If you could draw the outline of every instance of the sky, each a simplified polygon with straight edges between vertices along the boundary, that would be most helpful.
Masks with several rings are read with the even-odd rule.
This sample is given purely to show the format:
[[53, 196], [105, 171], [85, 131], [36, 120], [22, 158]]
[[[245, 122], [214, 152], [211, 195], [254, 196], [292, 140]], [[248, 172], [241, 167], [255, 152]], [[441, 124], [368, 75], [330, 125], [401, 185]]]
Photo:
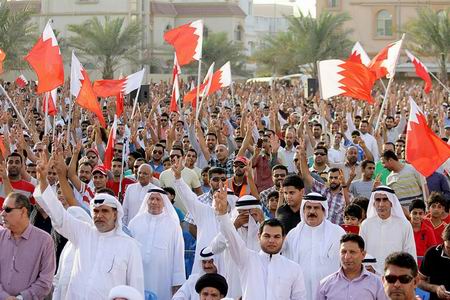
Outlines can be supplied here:
[[294, 6], [301, 10], [302, 12], [306, 13], [310, 11], [313, 16], [315, 16], [315, 0], [265, 0], [253, 0], [254, 3], [262, 3], [266, 4], [270, 3], [271, 4], [276, 3], [289, 4]]

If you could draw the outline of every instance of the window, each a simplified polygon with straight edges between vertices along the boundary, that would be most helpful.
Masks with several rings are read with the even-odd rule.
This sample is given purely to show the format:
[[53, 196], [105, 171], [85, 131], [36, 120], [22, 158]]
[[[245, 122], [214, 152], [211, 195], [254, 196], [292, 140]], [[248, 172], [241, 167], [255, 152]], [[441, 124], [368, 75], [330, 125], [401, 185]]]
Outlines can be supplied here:
[[328, 7], [331, 8], [338, 8], [339, 6], [339, 0], [328, 0]]
[[235, 40], [240, 41], [242, 41], [243, 31], [243, 29], [241, 25], [238, 25], [235, 30]]
[[376, 31], [378, 36], [392, 36], [392, 16], [389, 12], [385, 10], [382, 10], [378, 12], [376, 19]]

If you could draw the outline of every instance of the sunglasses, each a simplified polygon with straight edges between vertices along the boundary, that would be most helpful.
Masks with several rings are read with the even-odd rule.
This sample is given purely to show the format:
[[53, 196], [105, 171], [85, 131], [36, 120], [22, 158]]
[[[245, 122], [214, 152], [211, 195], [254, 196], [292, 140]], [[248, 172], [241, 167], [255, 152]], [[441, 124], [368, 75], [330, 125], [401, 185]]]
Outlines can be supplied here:
[[234, 164], [233, 167], [238, 168], [245, 168], [245, 165], [241, 164]]
[[225, 177], [215, 177], [211, 178], [211, 181], [217, 182], [221, 181], [224, 182], [228, 179]]
[[171, 159], [176, 157], [177, 158], [181, 158], [181, 155], [175, 154], [171, 154], [170, 157]]
[[94, 204], [103, 204], [105, 200], [106, 199], [95, 199], [94, 202]]
[[122, 153], [124, 151], [121, 149], [114, 149], [114, 152]]
[[315, 152], [314, 155], [319, 156], [324, 156], [327, 154], [320, 152]]
[[161, 151], [155, 150], [154, 149], [153, 154], [163, 154], [163, 152]]
[[274, 174], [273, 177], [276, 178], [283, 178], [287, 176], [284, 174]]
[[95, 159], [98, 157], [96, 156], [87, 156], [88, 159]]
[[394, 275], [388, 275], [384, 277], [386, 281], [390, 284], [393, 284], [397, 282], [397, 280], [402, 284], [407, 284], [411, 282], [414, 278], [412, 276], [408, 275], [402, 275], [398, 276]]
[[4, 207], [3, 210], [4, 212], [9, 213], [11, 212], [15, 209], [20, 209], [23, 207]]

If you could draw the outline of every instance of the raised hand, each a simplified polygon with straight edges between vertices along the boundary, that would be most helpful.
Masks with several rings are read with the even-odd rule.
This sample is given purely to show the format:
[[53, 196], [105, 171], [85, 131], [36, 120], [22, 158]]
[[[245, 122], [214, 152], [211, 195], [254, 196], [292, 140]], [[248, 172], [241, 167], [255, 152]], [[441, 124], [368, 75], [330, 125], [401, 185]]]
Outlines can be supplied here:
[[226, 185], [222, 182], [220, 182], [219, 185], [219, 189], [214, 193], [213, 198], [213, 207], [218, 215], [223, 215], [227, 213], [227, 209], [228, 205], [227, 200], [227, 189]]
[[171, 169], [174, 174], [174, 175], [176, 179], [180, 179], [181, 177], [181, 172], [184, 168], [184, 163], [182, 159], [183, 158], [174, 157], [173, 159], [172, 157], [172, 162]]

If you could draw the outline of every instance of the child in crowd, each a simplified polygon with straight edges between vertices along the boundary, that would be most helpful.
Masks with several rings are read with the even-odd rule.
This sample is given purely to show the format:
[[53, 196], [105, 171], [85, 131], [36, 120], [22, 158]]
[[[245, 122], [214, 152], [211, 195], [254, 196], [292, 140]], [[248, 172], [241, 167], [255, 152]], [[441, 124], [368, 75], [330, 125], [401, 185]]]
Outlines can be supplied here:
[[[421, 200], [413, 200], [410, 204], [409, 208], [410, 216], [410, 221], [413, 228], [416, 247], [416, 252], [418, 257], [423, 257], [427, 249], [437, 244], [436, 241], [435, 234], [432, 228], [423, 222], [426, 210], [425, 203]], [[420, 267], [421, 259], [422, 258], [418, 258], [419, 265]]]
[[427, 225], [433, 229], [437, 244], [443, 243], [442, 237], [442, 233], [447, 223], [443, 221], [443, 217], [446, 210], [447, 203], [444, 197], [440, 193], [436, 192], [432, 192], [429, 197], [427, 203], [429, 211], [429, 215], [425, 217], [423, 222]]
[[[165, 190], [169, 199], [173, 206], [175, 199], [176, 193], [174, 189], [170, 187], [164, 187], [163, 190]], [[180, 223], [184, 221], [185, 215], [179, 208], [174, 206], [176, 212], [180, 221]]]
[[279, 198], [279, 192], [277, 191], [272, 191], [272, 192], [268, 194], [267, 201], [268, 210], [266, 213], [268, 218], [275, 218], [276, 216], [276, 212], [278, 204]]
[[354, 233], [358, 234], [359, 232], [359, 227], [362, 221], [363, 214], [363, 210], [359, 205], [352, 203], [351, 204], [347, 206], [344, 212], [344, 223], [342, 226], [347, 233]]

